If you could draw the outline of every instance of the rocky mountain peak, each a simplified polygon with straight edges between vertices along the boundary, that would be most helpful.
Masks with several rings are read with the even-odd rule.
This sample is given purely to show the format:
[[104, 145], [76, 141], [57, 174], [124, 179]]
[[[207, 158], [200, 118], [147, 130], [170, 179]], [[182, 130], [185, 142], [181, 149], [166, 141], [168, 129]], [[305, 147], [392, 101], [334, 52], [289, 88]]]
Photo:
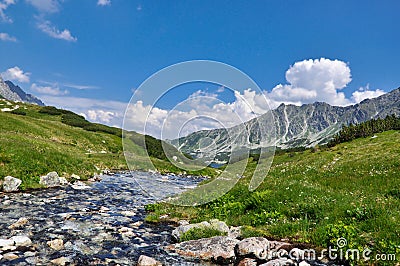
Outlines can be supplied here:
[[24, 102], [44, 106], [44, 104], [41, 100], [34, 96], [30, 94], [25, 93], [19, 86], [10, 81], [4, 81], [0, 74], [0, 96], [10, 101], [17, 102]]

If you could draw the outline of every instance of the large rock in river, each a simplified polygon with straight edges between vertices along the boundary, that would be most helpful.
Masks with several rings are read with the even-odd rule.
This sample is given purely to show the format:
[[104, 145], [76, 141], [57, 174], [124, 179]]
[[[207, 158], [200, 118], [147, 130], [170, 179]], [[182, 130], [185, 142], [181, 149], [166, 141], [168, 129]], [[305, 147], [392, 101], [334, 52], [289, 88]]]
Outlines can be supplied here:
[[48, 187], [55, 187], [63, 185], [64, 181], [62, 178], [61, 179], [57, 173], [58, 172], [50, 172], [45, 176], [41, 176], [40, 179], [40, 184], [45, 186]]
[[235, 260], [235, 254], [234, 249], [239, 240], [225, 236], [217, 236], [215, 237], [188, 241], [179, 243], [165, 247], [166, 250], [175, 252], [181, 256], [196, 259], [200, 259], [206, 261], [210, 261], [221, 264], [233, 263]]
[[18, 191], [18, 189], [22, 182], [20, 179], [12, 177], [13, 176], [7, 176], [4, 178], [3, 185], [3, 191], [6, 192], [13, 192]]

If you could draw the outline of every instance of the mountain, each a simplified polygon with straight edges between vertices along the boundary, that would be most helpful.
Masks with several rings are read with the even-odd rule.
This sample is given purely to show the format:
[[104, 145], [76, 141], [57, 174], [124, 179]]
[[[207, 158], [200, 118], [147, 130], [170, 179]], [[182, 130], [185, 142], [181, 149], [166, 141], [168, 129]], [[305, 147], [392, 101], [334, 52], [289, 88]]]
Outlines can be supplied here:
[[44, 106], [44, 104], [41, 100], [30, 94], [25, 93], [20, 87], [14, 84], [10, 81], [3, 81], [2, 77], [0, 75], [0, 96], [10, 101], [17, 102], [22, 102], [34, 104], [42, 106]]
[[[237, 150], [244, 147], [252, 149], [274, 146], [281, 148], [292, 148], [304, 146], [308, 147], [326, 143], [332, 136], [338, 132], [343, 125], [360, 123], [378, 117], [383, 118], [391, 114], [400, 115], [400, 88], [376, 98], [367, 99], [357, 104], [343, 107], [337, 106], [332, 106], [326, 103], [320, 102], [299, 106], [282, 104], [277, 108], [259, 117], [246, 122], [242, 125], [226, 129], [221, 129], [198, 131], [181, 138], [170, 141], [170, 143], [177, 147], [183, 152], [188, 153], [194, 156], [201, 157], [213, 152], [217, 154], [216, 159], [222, 161], [226, 160], [226, 155], [229, 154], [232, 146]], [[204, 139], [209, 139], [214, 140], [214, 145], [204, 146]], [[270, 131], [264, 134], [266, 128], [275, 128], [275, 132]], [[235, 140], [231, 141], [229, 136], [235, 136]]]

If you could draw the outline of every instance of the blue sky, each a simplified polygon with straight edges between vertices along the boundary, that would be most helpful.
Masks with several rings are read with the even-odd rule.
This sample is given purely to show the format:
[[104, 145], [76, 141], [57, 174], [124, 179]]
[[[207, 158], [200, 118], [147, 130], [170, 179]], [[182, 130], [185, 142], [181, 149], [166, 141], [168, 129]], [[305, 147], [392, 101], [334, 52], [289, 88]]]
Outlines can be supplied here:
[[[344, 93], [345, 98], [331, 104], [344, 105], [356, 102], [364, 97], [355, 97], [354, 92], [373, 97], [400, 86], [398, 78], [400, 57], [399, 47], [400, 33], [398, 22], [399, 1], [324, 1], [152, 1], [116, 0], [0, 0], [0, 72], [26, 90], [40, 97], [47, 103], [70, 109], [84, 114], [91, 120], [117, 125], [121, 123], [121, 111], [132, 95], [132, 89], [136, 88], [153, 73], [167, 66], [187, 60], [203, 59], [219, 61], [235, 66], [249, 75], [268, 94], [280, 83], [284, 88], [270, 96], [277, 105], [281, 102], [298, 104], [326, 99], [318, 92], [307, 94], [313, 88], [302, 88], [305, 82], [295, 83], [299, 79], [307, 80], [316, 78], [318, 73], [350, 70], [348, 77], [335, 75], [332, 79], [341, 79], [342, 84], [333, 89]], [[186, 91], [187, 96], [199, 90], [213, 94], [219, 87], [205, 84], [187, 86]], [[179, 97], [186, 94], [181, 93], [165, 98], [159, 108], [167, 110], [173, 107]], [[287, 73], [296, 62], [305, 62], [310, 59], [309, 67], [316, 67], [316, 71], [301, 72], [303, 65], [292, 68], [291, 72], [294, 76], [289, 81]], [[218, 96], [230, 104], [236, 100], [234, 93], [226, 93]], [[298, 95], [293, 97], [287, 93]], [[246, 88], [242, 88], [243, 95]]]

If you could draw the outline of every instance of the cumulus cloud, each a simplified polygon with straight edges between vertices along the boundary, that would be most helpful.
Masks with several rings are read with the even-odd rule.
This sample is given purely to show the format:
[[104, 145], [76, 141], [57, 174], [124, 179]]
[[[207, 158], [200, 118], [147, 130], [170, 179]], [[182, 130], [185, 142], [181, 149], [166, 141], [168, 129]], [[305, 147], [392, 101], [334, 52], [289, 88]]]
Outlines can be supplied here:
[[106, 124], [111, 126], [122, 127], [122, 123], [127, 103], [118, 101], [104, 100], [86, 98], [67, 96], [62, 96], [44, 95], [40, 97], [46, 105], [50, 105], [69, 110], [73, 111], [83, 116], [93, 122], [101, 123]]
[[58, 1], [56, 0], [26, 0], [26, 2], [30, 4], [34, 7], [40, 12], [45, 13], [54, 13], [59, 11], [60, 5]]
[[11, 36], [7, 33], [0, 33], [0, 40], [2, 41], [17, 42], [17, 39], [15, 37]]
[[366, 99], [370, 99], [378, 97], [386, 93], [383, 90], [379, 89], [375, 90], [371, 90], [369, 89], [369, 85], [368, 85], [364, 88], [362, 87], [358, 90], [352, 93], [352, 98], [355, 103], [358, 103]]
[[333, 60], [323, 58], [319, 59], [311, 59], [297, 62], [286, 71], [286, 79], [289, 84], [279, 84], [267, 95], [275, 104], [284, 103], [298, 104], [311, 103], [317, 101], [327, 102], [332, 105], [347, 105], [351, 103], [340, 90], [346, 87], [351, 80], [351, 75], [349, 66], [345, 62], [338, 60]]
[[105, 123], [110, 123], [111, 121], [117, 114], [114, 112], [102, 110], [88, 110], [87, 112], [87, 116], [86, 114], [84, 115], [93, 121], [99, 121]]
[[56, 86], [42, 86], [38, 85], [35, 83], [34, 82], [31, 86], [31, 90], [36, 92], [40, 94], [53, 95], [57, 96], [58, 95], [65, 95], [69, 93], [67, 90], [62, 90]]
[[15, 67], [7, 69], [5, 72], [1, 73], [1, 76], [6, 80], [16, 81], [19, 82], [26, 83], [30, 82], [30, 77], [29, 77], [31, 73], [24, 72], [23, 70], [16, 66]]
[[0, 1], [0, 17], [3, 22], [11, 23], [14, 21], [6, 15], [5, 12], [10, 5], [14, 5], [15, 4], [15, 0], [2, 0], [4, 1]]
[[45, 33], [49, 36], [56, 39], [59, 39], [71, 42], [76, 42], [77, 38], [73, 36], [72, 36], [71, 32], [67, 29], [62, 30], [62, 31], [56, 28], [50, 21], [46, 20], [39, 20], [37, 24], [38, 29]]
[[98, 0], [97, 5], [102, 6], [112, 5], [111, 4], [111, 0]]

